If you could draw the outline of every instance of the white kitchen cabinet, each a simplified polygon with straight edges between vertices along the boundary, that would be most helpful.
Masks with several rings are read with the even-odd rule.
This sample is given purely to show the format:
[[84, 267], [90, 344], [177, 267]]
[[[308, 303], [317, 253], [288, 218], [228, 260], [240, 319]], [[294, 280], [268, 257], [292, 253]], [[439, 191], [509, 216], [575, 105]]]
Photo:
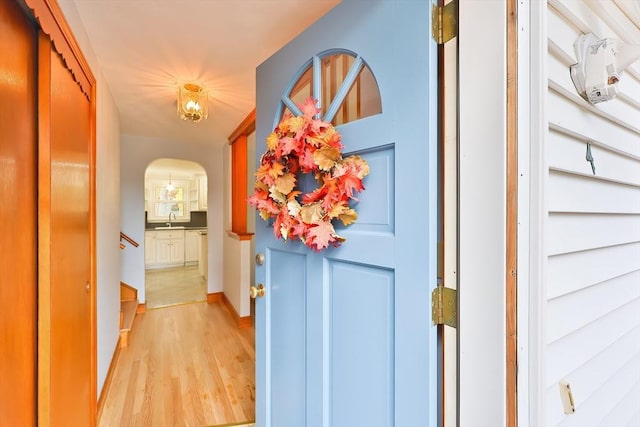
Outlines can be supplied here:
[[198, 202], [199, 210], [207, 210], [207, 196], [208, 186], [206, 177], [198, 177]]
[[147, 268], [152, 265], [156, 263], [157, 258], [157, 254], [156, 237], [157, 232], [153, 231], [146, 231], [145, 234], [145, 242], [144, 240], [145, 246], [144, 248], [145, 252], [145, 267]]
[[186, 230], [185, 233], [185, 263], [197, 263], [199, 255], [199, 242], [200, 236], [198, 230]]
[[199, 246], [200, 254], [200, 258], [198, 267], [200, 275], [207, 279], [208, 275], [208, 240], [206, 231], [200, 231], [200, 242]]
[[[151, 249], [149, 254], [145, 253], [145, 263], [147, 268], [159, 268], [181, 266], [185, 263], [185, 230], [159, 230], [145, 232], [150, 233], [149, 242], [153, 238], [151, 233], [155, 233], [155, 259], [151, 253]], [[145, 243], [147, 242], [147, 237], [145, 233]]]

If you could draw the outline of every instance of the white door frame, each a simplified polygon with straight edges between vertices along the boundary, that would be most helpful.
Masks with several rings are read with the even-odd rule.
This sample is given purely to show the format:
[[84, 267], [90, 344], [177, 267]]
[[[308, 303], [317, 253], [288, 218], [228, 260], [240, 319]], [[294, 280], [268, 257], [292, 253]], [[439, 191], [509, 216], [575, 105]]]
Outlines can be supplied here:
[[543, 193], [548, 176], [545, 148], [548, 131], [548, 122], [544, 106], [547, 92], [547, 5], [545, 1], [519, 2], [518, 15], [519, 24], [518, 43], [518, 91], [520, 95], [518, 105], [518, 224], [518, 361], [520, 368], [518, 374], [518, 426], [522, 427], [543, 425], [544, 403], [544, 386], [542, 382], [544, 365], [543, 351], [545, 345], [543, 323], [546, 298], [546, 263], [545, 250], [546, 208]]
[[[442, 158], [441, 164], [443, 181], [441, 201], [443, 232], [444, 249], [438, 253], [443, 257], [442, 264], [443, 271], [438, 273], [444, 280], [443, 285], [448, 288], [457, 289], [457, 277], [458, 259], [457, 250], [458, 228], [457, 214], [458, 204], [458, 184], [457, 180], [458, 144], [457, 136], [458, 124], [458, 100], [457, 95], [458, 75], [457, 38], [444, 44], [442, 48], [443, 62], [443, 75], [439, 80], [443, 96], [441, 100], [443, 116], [440, 120], [443, 129]], [[448, 326], [442, 326], [443, 358], [442, 362], [443, 388], [443, 427], [457, 427], [457, 397], [458, 389], [457, 384], [458, 378], [457, 367], [457, 330]], [[454, 0], [444, 2], [449, 3]]]
[[459, 7], [459, 174], [459, 253], [458, 280], [459, 310], [458, 333], [459, 377], [458, 426], [486, 425], [497, 426], [505, 425], [506, 409], [505, 297], [506, 245], [506, 26], [506, 3], [501, 1], [459, 1]]

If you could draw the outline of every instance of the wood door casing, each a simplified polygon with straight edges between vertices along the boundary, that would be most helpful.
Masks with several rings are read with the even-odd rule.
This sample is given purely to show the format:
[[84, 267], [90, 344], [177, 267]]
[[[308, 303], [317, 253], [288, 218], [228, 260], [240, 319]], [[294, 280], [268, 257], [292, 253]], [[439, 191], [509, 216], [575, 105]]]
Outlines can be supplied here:
[[0, 6], [0, 101], [0, 221], [2, 225], [1, 238], [0, 272], [3, 282], [0, 286], [0, 426], [35, 426], [36, 378], [35, 368], [36, 318], [37, 233], [36, 140], [36, 57], [36, 31], [27, 16], [15, 2], [1, 1]]

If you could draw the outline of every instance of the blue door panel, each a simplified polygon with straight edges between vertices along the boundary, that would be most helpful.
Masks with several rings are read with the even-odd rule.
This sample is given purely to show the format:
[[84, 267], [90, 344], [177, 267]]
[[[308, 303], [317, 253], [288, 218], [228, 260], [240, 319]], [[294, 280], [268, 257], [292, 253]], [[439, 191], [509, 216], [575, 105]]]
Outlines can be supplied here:
[[330, 300], [329, 329], [330, 342], [329, 349], [331, 363], [330, 382], [330, 425], [334, 427], [361, 426], [381, 427], [393, 425], [394, 405], [394, 331], [395, 327], [394, 312], [394, 271], [349, 263], [329, 261], [330, 268], [329, 283]]
[[273, 250], [267, 256], [271, 273], [270, 292], [271, 330], [275, 332], [271, 334], [270, 371], [278, 373], [271, 378], [272, 418], [280, 421], [277, 425], [284, 427], [299, 427], [304, 425], [306, 402], [306, 288], [299, 285], [306, 280], [306, 255]]
[[361, 232], [393, 233], [394, 227], [394, 193], [395, 187], [394, 182], [395, 172], [394, 145], [381, 146], [365, 151], [360, 151], [348, 154], [357, 154], [368, 162], [370, 169], [376, 172], [364, 178], [365, 191], [361, 194], [367, 197], [359, 197], [360, 200], [351, 206], [358, 211], [358, 218], [357, 222], [346, 227], [339, 223], [334, 228], [341, 231], [337, 232], [345, 237], [352, 236], [356, 237]]

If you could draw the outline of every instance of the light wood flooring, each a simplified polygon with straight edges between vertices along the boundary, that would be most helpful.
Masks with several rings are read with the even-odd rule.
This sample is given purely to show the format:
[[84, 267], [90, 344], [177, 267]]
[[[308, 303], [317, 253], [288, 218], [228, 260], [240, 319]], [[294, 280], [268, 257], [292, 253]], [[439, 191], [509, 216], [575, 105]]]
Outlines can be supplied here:
[[178, 304], [206, 301], [207, 289], [207, 285], [205, 280], [200, 274], [197, 266], [191, 266], [161, 269], [153, 269], [145, 271], [145, 302], [147, 308], [152, 308], [165, 307]]
[[98, 427], [129, 427], [144, 426], [163, 427], [210, 426], [224, 424], [253, 422], [255, 418], [255, 392], [254, 369], [255, 361], [254, 328], [238, 330], [227, 308], [222, 304], [195, 303], [150, 310], [137, 316], [129, 340], [129, 345], [121, 350], [113, 374], [104, 402]]

